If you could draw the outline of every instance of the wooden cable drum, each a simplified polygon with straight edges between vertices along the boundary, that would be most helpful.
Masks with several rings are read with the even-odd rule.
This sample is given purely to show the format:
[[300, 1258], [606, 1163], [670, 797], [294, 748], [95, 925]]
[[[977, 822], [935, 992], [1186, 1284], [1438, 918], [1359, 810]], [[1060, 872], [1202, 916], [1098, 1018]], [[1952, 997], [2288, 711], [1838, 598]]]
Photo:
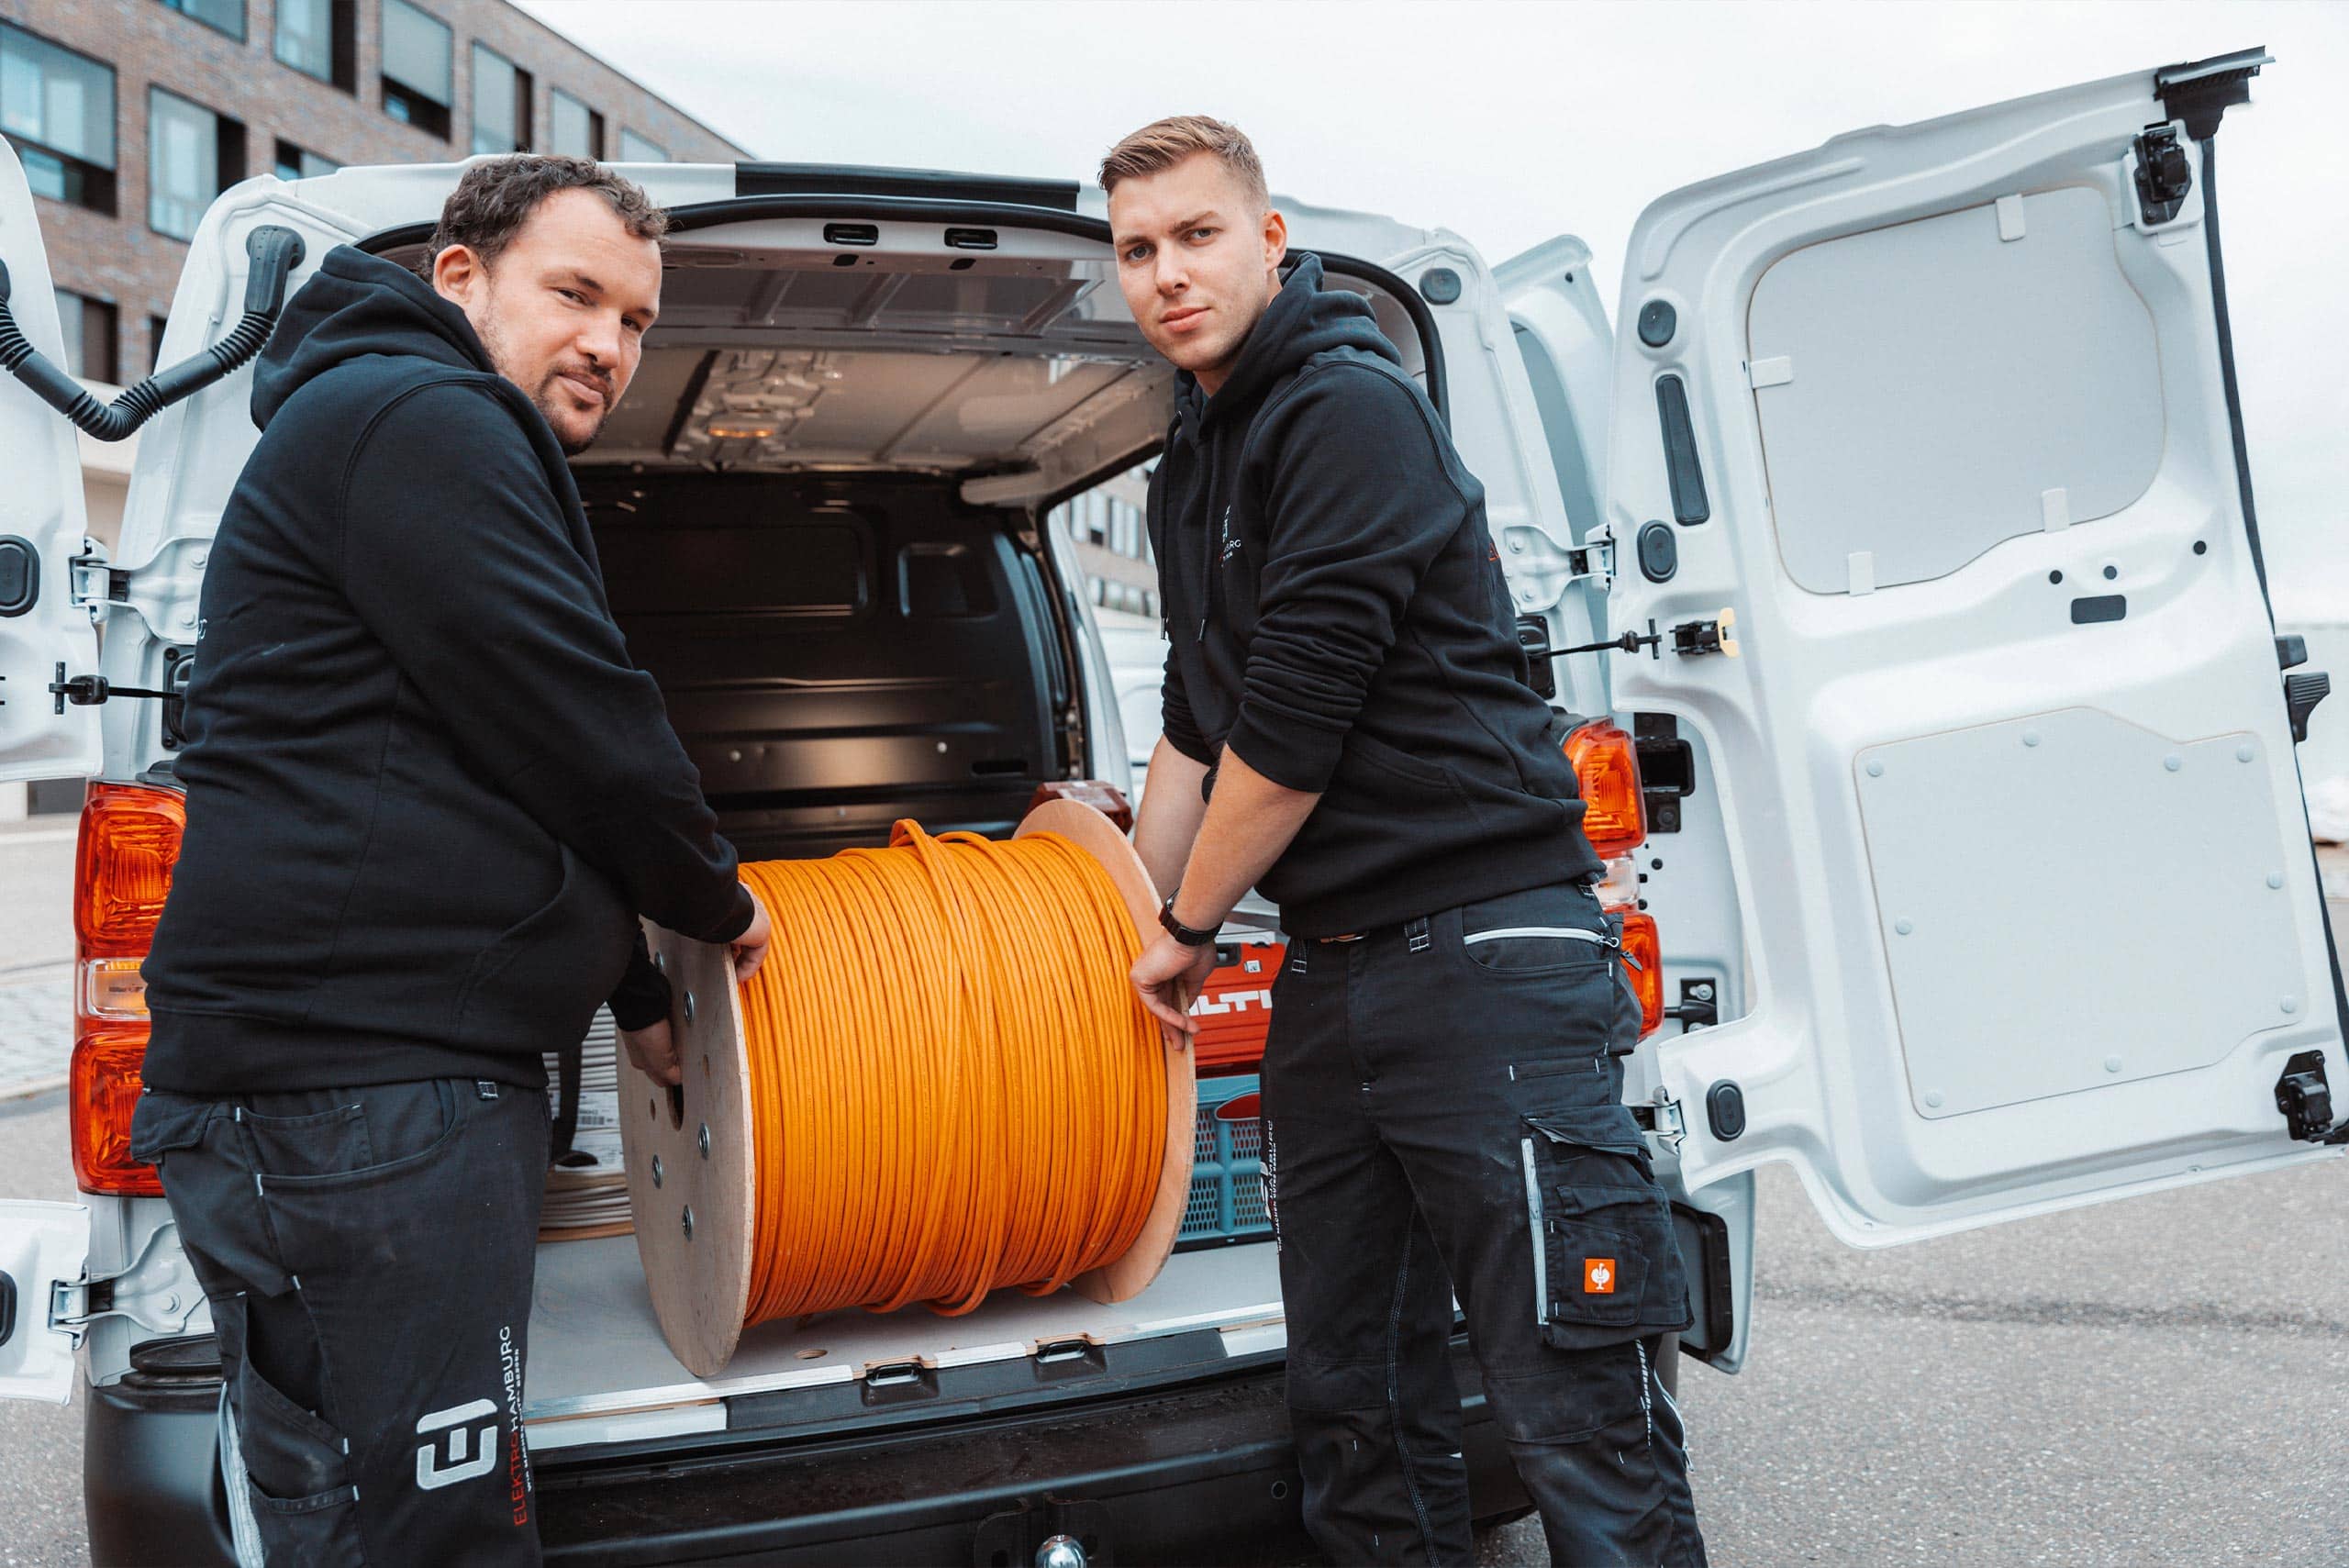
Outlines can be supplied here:
[[672, 979], [683, 1084], [673, 1090], [620, 1063], [624, 1168], [653, 1307], [674, 1353], [697, 1377], [723, 1369], [746, 1327], [851, 1307], [966, 1312], [1004, 1288], [1041, 1295], [1066, 1286], [1104, 1304], [1130, 1298], [1155, 1278], [1172, 1250], [1190, 1188], [1195, 1093], [1190, 1053], [1140, 1005], [1128, 976], [1160, 901], [1124, 834], [1090, 806], [1058, 799], [1037, 806], [1008, 841], [898, 825], [890, 848], [743, 866], [775, 922], [776, 939], [758, 976], [738, 986], [726, 949], [652, 929], [654, 955]]

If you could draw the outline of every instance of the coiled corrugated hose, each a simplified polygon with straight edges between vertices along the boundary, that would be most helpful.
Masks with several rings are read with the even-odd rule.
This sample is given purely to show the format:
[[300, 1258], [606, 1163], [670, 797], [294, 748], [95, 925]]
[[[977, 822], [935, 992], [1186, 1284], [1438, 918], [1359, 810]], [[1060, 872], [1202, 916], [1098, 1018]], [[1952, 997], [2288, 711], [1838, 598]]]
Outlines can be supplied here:
[[265, 344], [284, 306], [288, 279], [306, 253], [298, 233], [280, 226], [262, 226], [248, 236], [249, 274], [243, 317], [218, 343], [123, 392], [112, 404], [102, 404], [74, 379], [35, 350], [16, 322], [10, 310], [11, 283], [5, 262], [0, 262], [0, 366], [83, 430], [101, 441], [118, 441], [128, 438], [164, 408], [225, 378], [254, 357]]

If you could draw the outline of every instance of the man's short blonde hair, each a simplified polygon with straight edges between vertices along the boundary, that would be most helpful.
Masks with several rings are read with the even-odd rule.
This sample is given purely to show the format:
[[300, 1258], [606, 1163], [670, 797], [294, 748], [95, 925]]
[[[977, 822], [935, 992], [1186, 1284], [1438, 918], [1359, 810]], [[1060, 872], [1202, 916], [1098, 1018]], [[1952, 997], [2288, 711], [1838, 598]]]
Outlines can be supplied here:
[[1248, 137], [1235, 126], [1206, 116], [1175, 116], [1159, 119], [1126, 136], [1109, 150], [1100, 164], [1098, 179], [1105, 195], [1113, 191], [1119, 181], [1157, 173], [1197, 153], [1210, 153], [1236, 176], [1259, 211], [1270, 206], [1263, 163]]

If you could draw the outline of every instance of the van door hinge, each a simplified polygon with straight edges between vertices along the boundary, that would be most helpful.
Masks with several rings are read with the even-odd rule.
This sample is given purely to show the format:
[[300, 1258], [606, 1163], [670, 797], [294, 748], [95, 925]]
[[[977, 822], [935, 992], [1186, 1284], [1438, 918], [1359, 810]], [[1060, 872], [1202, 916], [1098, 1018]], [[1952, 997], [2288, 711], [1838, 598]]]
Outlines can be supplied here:
[[2135, 182], [2143, 220], [2148, 226], [2169, 222], [2176, 216], [2192, 186], [2191, 165], [2173, 124], [2164, 123], [2147, 127], [2135, 139]]
[[113, 604], [128, 602], [129, 573], [113, 570], [104, 547], [95, 540], [84, 538], [82, 551], [68, 562], [72, 604], [88, 611], [94, 620], [102, 619]]
[[116, 608], [126, 608], [143, 619], [153, 637], [167, 642], [194, 643], [200, 639], [198, 622], [201, 585], [213, 538], [209, 532], [184, 534], [162, 543], [145, 562], [131, 567], [114, 566], [102, 544], [85, 538], [81, 552], [69, 562], [72, 603], [86, 609], [94, 621], [104, 621]]
[[1602, 592], [1610, 586], [1614, 573], [1614, 545], [1610, 533], [1600, 532], [1585, 545], [1560, 546], [1541, 528], [1514, 524], [1502, 529], [1497, 548], [1518, 615], [1538, 614], [1557, 605], [1569, 586], [1577, 582], [1595, 581]]
[[1686, 1126], [1680, 1104], [1660, 1088], [1653, 1104], [1634, 1104], [1630, 1106], [1634, 1121], [1642, 1129], [1676, 1151], [1685, 1139]]
[[124, 1316], [159, 1335], [182, 1333], [205, 1297], [178, 1238], [176, 1221], [166, 1221], [150, 1236], [136, 1262], [117, 1273], [52, 1283], [48, 1321], [50, 1329], [72, 1334], [77, 1344], [92, 1322], [106, 1316]]

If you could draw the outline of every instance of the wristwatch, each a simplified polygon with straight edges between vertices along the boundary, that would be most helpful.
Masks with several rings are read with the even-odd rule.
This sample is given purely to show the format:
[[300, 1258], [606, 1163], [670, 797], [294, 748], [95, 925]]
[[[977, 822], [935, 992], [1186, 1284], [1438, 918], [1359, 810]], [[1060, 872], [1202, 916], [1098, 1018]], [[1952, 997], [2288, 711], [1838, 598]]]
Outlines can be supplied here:
[[1197, 948], [1211, 946], [1217, 941], [1219, 933], [1217, 929], [1200, 929], [1186, 927], [1176, 919], [1174, 911], [1175, 895], [1170, 894], [1163, 902], [1159, 917], [1163, 929], [1182, 945]]

